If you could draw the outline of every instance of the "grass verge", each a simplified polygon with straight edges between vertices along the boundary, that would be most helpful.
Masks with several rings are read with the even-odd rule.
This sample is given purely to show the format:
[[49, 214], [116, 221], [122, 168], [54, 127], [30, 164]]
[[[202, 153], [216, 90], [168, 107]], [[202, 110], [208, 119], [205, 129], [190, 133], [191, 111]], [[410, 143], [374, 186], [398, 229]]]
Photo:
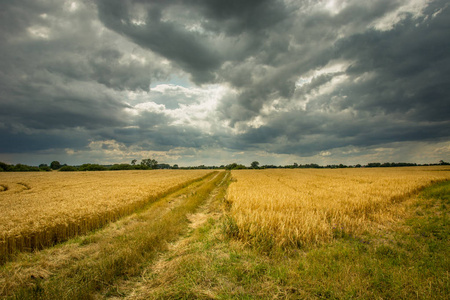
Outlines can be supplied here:
[[[44, 269], [51, 261], [53, 256], [58, 256], [58, 248], [45, 250], [35, 255], [23, 254], [24, 262], [17, 267], [17, 262], [0, 267], [0, 276], [7, 276], [34, 266], [34, 270], [28, 278], [22, 278], [23, 282], [13, 287], [6, 277], [4, 286], [0, 286], [1, 295], [16, 299], [94, 299], [100, 292], [108, 297], [122, 295], [117, 290], [115, 284], [117, 280], [135, 276], [141, 273], [143, 263], [150, 261], [154, 258], [157, 252], [163, 250], [167, 247], [167, 243], [177, 238], [186, 228], [188, 221], [186, 215], [193, 212], [205, 199], [222, 179], [225, 173], [214, 173], [205, 179], [151, 204], [148, 208], [112, 224], [107, 228], [59, 246], [65, 254], [59, 256], [69, 256], [65, 261], [47, 272], [36, 273], [38, 269]], [[15, 280], [11, 276], [10, 281]]]

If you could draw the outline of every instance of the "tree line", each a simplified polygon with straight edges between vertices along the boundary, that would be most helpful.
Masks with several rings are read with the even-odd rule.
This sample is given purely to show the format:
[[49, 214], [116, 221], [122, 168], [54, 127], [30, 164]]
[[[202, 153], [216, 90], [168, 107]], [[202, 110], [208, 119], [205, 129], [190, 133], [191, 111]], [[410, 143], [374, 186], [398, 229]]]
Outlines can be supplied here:
[[220, 166], [228, 170], [247, 169], [274, 169], [278, 168], [283, 169], [293, 169], [300, 168], [304, 169], [311, 168], [319, 169], [324, 168], [328, 169], [347, 168], [363, 168], [386, 167], [395, 167], [418, 166], [446, 165], [450, 165], [450, 163], [440, 160], [439, 163], [431, 164], [425, 164], [409, 163], [401, 162], [397, 163], [393, 162], [387, 162], [383, 163], [375, 162], [369, 163], [365, 165], [358, 164], [354, 165], [334, 164], [330, 164], [322, 166], [314, 163], [306, 164], [299, 164], [295, 163], [291, 165], [262, 165], [261, 167], [258, 161], [253, 161], [249, 167], [247, 167], [244, 165], [235, 163], [229, 164], [225, 166]]
[[180, 167], [176, 164], [172, 165], [164, 163], [159, 163], [155, 159], [147, 158], [138, 163], [136, 159], [133, 159], [130, 164], [124, 163], [120, 164], [106, 165], [88, 163], [77, 166], [71, 166], [66, 164], [62, 164], [57, 161], [52, 161], [49, 165], [45, 164], [41, 164], [38, 166], [32, 166], [21, 164], [12, 165], [0, 162], [0, 172], [14, 172], [41, 171], [45, 172], [54, 170], [63, 171], [103, 171], [126, 170], [143, 170], [166, 169], [224, 169], [228, 170], [251, 169], [272, 169], [279, 168], [290, 169], [303, 168], [301, 169], [312, 168], [318, 169], [323, 168], [331, 169], [344, 168], [362, 168], [385, 167], [425, 166], [438, 165], [450, 165], [450, 163], [440, 160], [439, 163], [431, 164], [426, 164], [385, 162], [385, 163], [374, 162], [363, 165], [359, 164], [353, 165], [335, 164], [322, 166], [314, 163], [306, 164], [299, 164], [295, 163], [291, 165], [262, 165], [261, 167], [259, 161], [253, 161], [248, 167], [242, 164], [234, 163], [218, 166], [207, 166], [203, 165], [184, 167]]
[[160, 164], [154, 159], [143, 159], [138, 165], [136, 159], [132, 160], [131, 164], [127, 164], [125, 163], [121, 164], [105, 165], [88, 163], [76, 166], [66, 165], [68, 164], [62, 164], [58, 161], [52, 161], [49, 165], [45, 164], [41, 164], [38, 166], [30, 166], [22, 164], [11, 165], [1, 162], [0, 163], [0, 171], [7, 172], [34, 171], [50, 171], [54, 170], [63, 171], [87, 171], [130, 170], [140, 170], [163, 169], [177, 169], [179, 165]]

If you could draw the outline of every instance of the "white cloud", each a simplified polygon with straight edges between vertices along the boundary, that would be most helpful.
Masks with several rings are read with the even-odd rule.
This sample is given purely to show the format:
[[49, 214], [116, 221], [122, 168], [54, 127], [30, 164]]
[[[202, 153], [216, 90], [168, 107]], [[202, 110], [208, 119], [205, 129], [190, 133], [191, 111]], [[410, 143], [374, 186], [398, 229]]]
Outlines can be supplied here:
[[[126, 109], [132, 116], [136, 116], [145, 111], [161, 114], [168, 116], [172, 121], [166, 125], [173, 126], [188, 126], [197, 128], [208, 134], [212, 134], [218, 129], [219, 123], [214, 121], [216, 108], [220, 100], [228, 91], [226, 87], [218, 84], [201, 87], [186, 87], [170, 84], [159, 84], [153, 88], [149, 93], [145, 92], [127, 92], [131, 108]], [[169, 102], [176, 102], [176, 107], [169, 107]], [[155, 97], [159, 98], [156, 101]]]
[[388, 31], [392, 29], [395, 25], [406, 18], [410, 14], [416, 19], [421, 16], [423, 16], [423, 11], [427, 6], [430, 2], [430, 0], [410, 0], [406, 1], [403, 1], [403, 5], [399, 6], [396, 10], [392, 11], [371, 23], [368, 27], [372, 27], [380, 31]]
[[50, 39], [51, 30], [47, 27], [41, 26], [32, 26], [28, 28], [28, 31], [31, 37], [39, 39], [43, 39], [47, 40]]

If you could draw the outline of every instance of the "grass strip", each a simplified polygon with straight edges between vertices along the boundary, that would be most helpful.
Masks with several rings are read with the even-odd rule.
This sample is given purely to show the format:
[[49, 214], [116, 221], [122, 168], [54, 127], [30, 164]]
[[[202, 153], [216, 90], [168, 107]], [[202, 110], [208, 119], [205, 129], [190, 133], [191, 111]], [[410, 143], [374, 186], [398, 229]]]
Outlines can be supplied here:
[[[106, 235], [100, 231], [91, 239], [95, 246], [96, 251], [90, 255], [81, 258], [46, 279], [41, 280], [37, 277], [31, 286], [19, 289], [11, 298], [18, 299], [93, 299], [97, 293], [107, 289], [107, 293], [115, 293], [114, 283], [119, 279], [124, 279], [140, 274], [142, 264], [154, 258], [157, 252], [163, 250], [167, 247], [167, 243], [173, 240], [186, 229], [188, 221], [186, 215], [194, 212], [199, 205], [203, 202], [222, 179], [225, 172], [211, 174], [204, 182], [195, 189], [186, 188], [184, 192], [188, 191], [187, 195], [180, 200], [178, 205], [169, 205], [172, 202], [177, 200], [172, 197], [167, 197], [150, 205], [147, 209], [124, 220], [118, 225], [117, 233]], [[89, 246], [89, 240], [84, 240], [88, 242], [80, 243]]]

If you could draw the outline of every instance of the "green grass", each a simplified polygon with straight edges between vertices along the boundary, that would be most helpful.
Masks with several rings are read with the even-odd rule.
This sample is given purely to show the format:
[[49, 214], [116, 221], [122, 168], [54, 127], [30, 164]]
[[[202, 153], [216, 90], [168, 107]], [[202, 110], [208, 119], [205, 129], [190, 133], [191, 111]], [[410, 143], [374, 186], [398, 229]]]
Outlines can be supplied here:
[[171, 267], [161, 273], [150, 275], [153, 282], [141, 299], [341, 299], [449, 299], [450, 246], [448, 214], [450, 182], [443, 182], [425, 189], [408, 206], [408, 214], [405, 219], [389, 227], [374, 233], [367, 233], [358, 236], [340, 235], [326, 245], [305, 247], [296, 251], [285, 251], [279, 249], [268, 254], [255, 247], [251, 247], [236, 239], [230, 232], [234, 227], [226, 217], [207, 223], [192, 234], [188, 249], [181, 255], [171, 257], [172, 261]]

